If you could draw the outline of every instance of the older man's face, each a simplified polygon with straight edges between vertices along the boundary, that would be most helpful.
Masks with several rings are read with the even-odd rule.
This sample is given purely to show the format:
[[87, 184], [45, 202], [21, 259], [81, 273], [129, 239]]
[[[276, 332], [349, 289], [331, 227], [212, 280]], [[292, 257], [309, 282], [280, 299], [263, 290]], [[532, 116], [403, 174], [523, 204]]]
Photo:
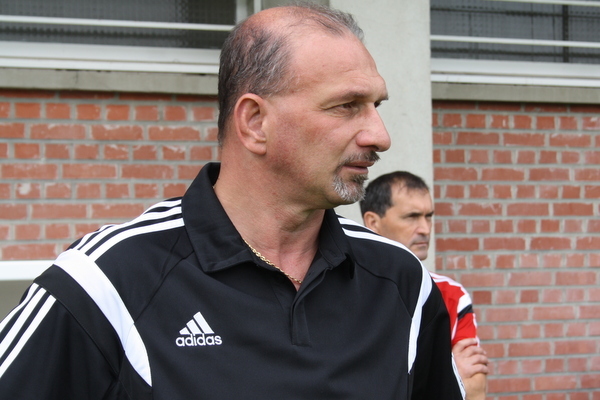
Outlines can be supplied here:
[[387, 150], [390, 146], [390, 138], [376, 108], [387, 96], [385, 82], [377, 71], [374, 61], [362, 43], [352, 35], [337, 37], [317, 31], [303, 37], [301, 42], [295, 42], [292, 63], [293, 84], [291, 91], [267, 98], [267, 113], [272, 130], [269, 150], [275, 167], [282, 178], [281, 182], [292, 182], [299, 201], [309, 201], [312, 206], [326, 208], [354, 202], [360, 199], [364, 192], [363, 183], [366, 179], [369, 167], [376, 161], [377, 152]]

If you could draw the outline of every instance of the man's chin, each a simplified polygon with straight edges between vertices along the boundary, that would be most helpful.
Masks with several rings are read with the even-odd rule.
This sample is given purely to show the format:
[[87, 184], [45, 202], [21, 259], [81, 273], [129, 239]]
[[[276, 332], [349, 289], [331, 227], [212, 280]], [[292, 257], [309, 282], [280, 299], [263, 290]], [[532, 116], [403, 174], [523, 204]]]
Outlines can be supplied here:
[[355, 176], [351, 181], [344, 181], [341, 179], [336, 179], [333, 186], [335, 191], [339, 197], [339, 205], [345, 205], [352, 204], [359, 201], [363, 199], [365, 194], [364, 182], [366, 181], [366, 175]]
[[422, 246], [418, 246], [420, 247], [411, 247], [410, 250], [422, 261], [426, 259], [428, 254], [428, 245], [424, 250]]

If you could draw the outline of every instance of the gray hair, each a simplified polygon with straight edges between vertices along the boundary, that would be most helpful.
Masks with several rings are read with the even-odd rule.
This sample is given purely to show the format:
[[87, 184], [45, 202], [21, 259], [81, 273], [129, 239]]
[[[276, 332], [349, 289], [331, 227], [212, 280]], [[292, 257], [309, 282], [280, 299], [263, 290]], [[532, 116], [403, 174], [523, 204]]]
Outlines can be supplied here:
[[297, 3], [293, 5], [277, 7], [287, 12], [287, 18], [293, 23], [285, 25], [284, 29], [278, 29], [268, 25], [257, 23], [250, 17], [235, 27], [225, 41], [221, 51], [218, 90], [219, 112], [218, 125], [219, 131], [218, 136], [219, 144], [223, 145], [226, 125], [240, 96], [247, 92], [263, 97], [287, 92], [292, 85], [293, 77], [289, 70], [292, 50], [290, 38], [298, 27], [315, 27], [336, 36], [341, 36], [349, 32], [362, 41], [363, 32], [351, 14], [312, 3]]

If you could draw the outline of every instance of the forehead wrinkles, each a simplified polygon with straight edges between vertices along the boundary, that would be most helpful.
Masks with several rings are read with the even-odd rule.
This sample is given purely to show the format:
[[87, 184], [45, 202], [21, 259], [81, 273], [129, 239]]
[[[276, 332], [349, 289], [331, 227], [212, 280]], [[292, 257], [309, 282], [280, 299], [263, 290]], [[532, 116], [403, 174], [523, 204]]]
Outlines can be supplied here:
[[[374, 86], [380, 87], [386, 97], [387, 93], [383, 79], [379, 74], [374, 61], [369, 53], [360, 40], [350, 33], [340, 36], [321, 31], [320, 32], [308, 31], [306, 36], [299, 35], [290, 40], [290, 44], [294, 46], [291, 55], [288, 71], [288, 77], [294, 92], [309, 90], [311, 84], [328, 83], [333, 87], [336, 83], [340, 86], [340, 92], [345, 91], [355, 92], [359, 97], [368, 97], [371, 93]], [[336, 80], [341, 74], [349, 74], [342, 80]], [[374, 84], [373, 80], [380, 81]]]
[[408, 187], [404, 182], [400, 183], [397, 182], [392, 185], [392, 190], [397, 193], [401, 193], [404, 191], [407, 195], [411, 195], [414, 193], [418, 194], [423, 195], [429, 194], [429, 191], [427, 189], [415, 188]]
[[[432, 206], [431, 199], [429, 191], [425, 189], [415, 188], [410, 188], [403, 184], [402, 185], [394, 184], [392, 188], [392, 192], [391, 201], [392, 205], [406, 205], [408, 201], [412, 203], [417, 201], [420, 206], [424, 206], [426, 203]], [[416, 195], [417, 199], [414, 199]]]

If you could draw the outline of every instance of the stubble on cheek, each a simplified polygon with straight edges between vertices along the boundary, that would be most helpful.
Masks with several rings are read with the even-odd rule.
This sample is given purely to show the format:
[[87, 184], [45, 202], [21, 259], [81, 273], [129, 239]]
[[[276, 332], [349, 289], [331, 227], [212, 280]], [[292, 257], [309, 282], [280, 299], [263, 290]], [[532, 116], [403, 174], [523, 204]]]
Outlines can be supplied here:
[[333, 182], [333, 188], [335, 192], [339, 195], [343, 202], [342, 204], [350, 204], [354, 203], [363, 199], [365, 194], [364, 182], [368, 179], [368, 175], [356, 175], [352, 176], [349, 182], [344, 182], [340, 175], [336, 175]]
[[344, 203], [341, 204], [351, 204], [363, 199], [365, 194], [365, 189], [364, 185], [368, 178], [368, 174], [364, 174], [352, 175], [346, 182], [341, 176], [342, 168], [346, 165], [356, 162], [375, 162], [379, 160], [379, 156], [374, 151], [362, 154], [354, 155], [347, 158], [337, 167], [333, 183], [334, 190], [340, 197]]

